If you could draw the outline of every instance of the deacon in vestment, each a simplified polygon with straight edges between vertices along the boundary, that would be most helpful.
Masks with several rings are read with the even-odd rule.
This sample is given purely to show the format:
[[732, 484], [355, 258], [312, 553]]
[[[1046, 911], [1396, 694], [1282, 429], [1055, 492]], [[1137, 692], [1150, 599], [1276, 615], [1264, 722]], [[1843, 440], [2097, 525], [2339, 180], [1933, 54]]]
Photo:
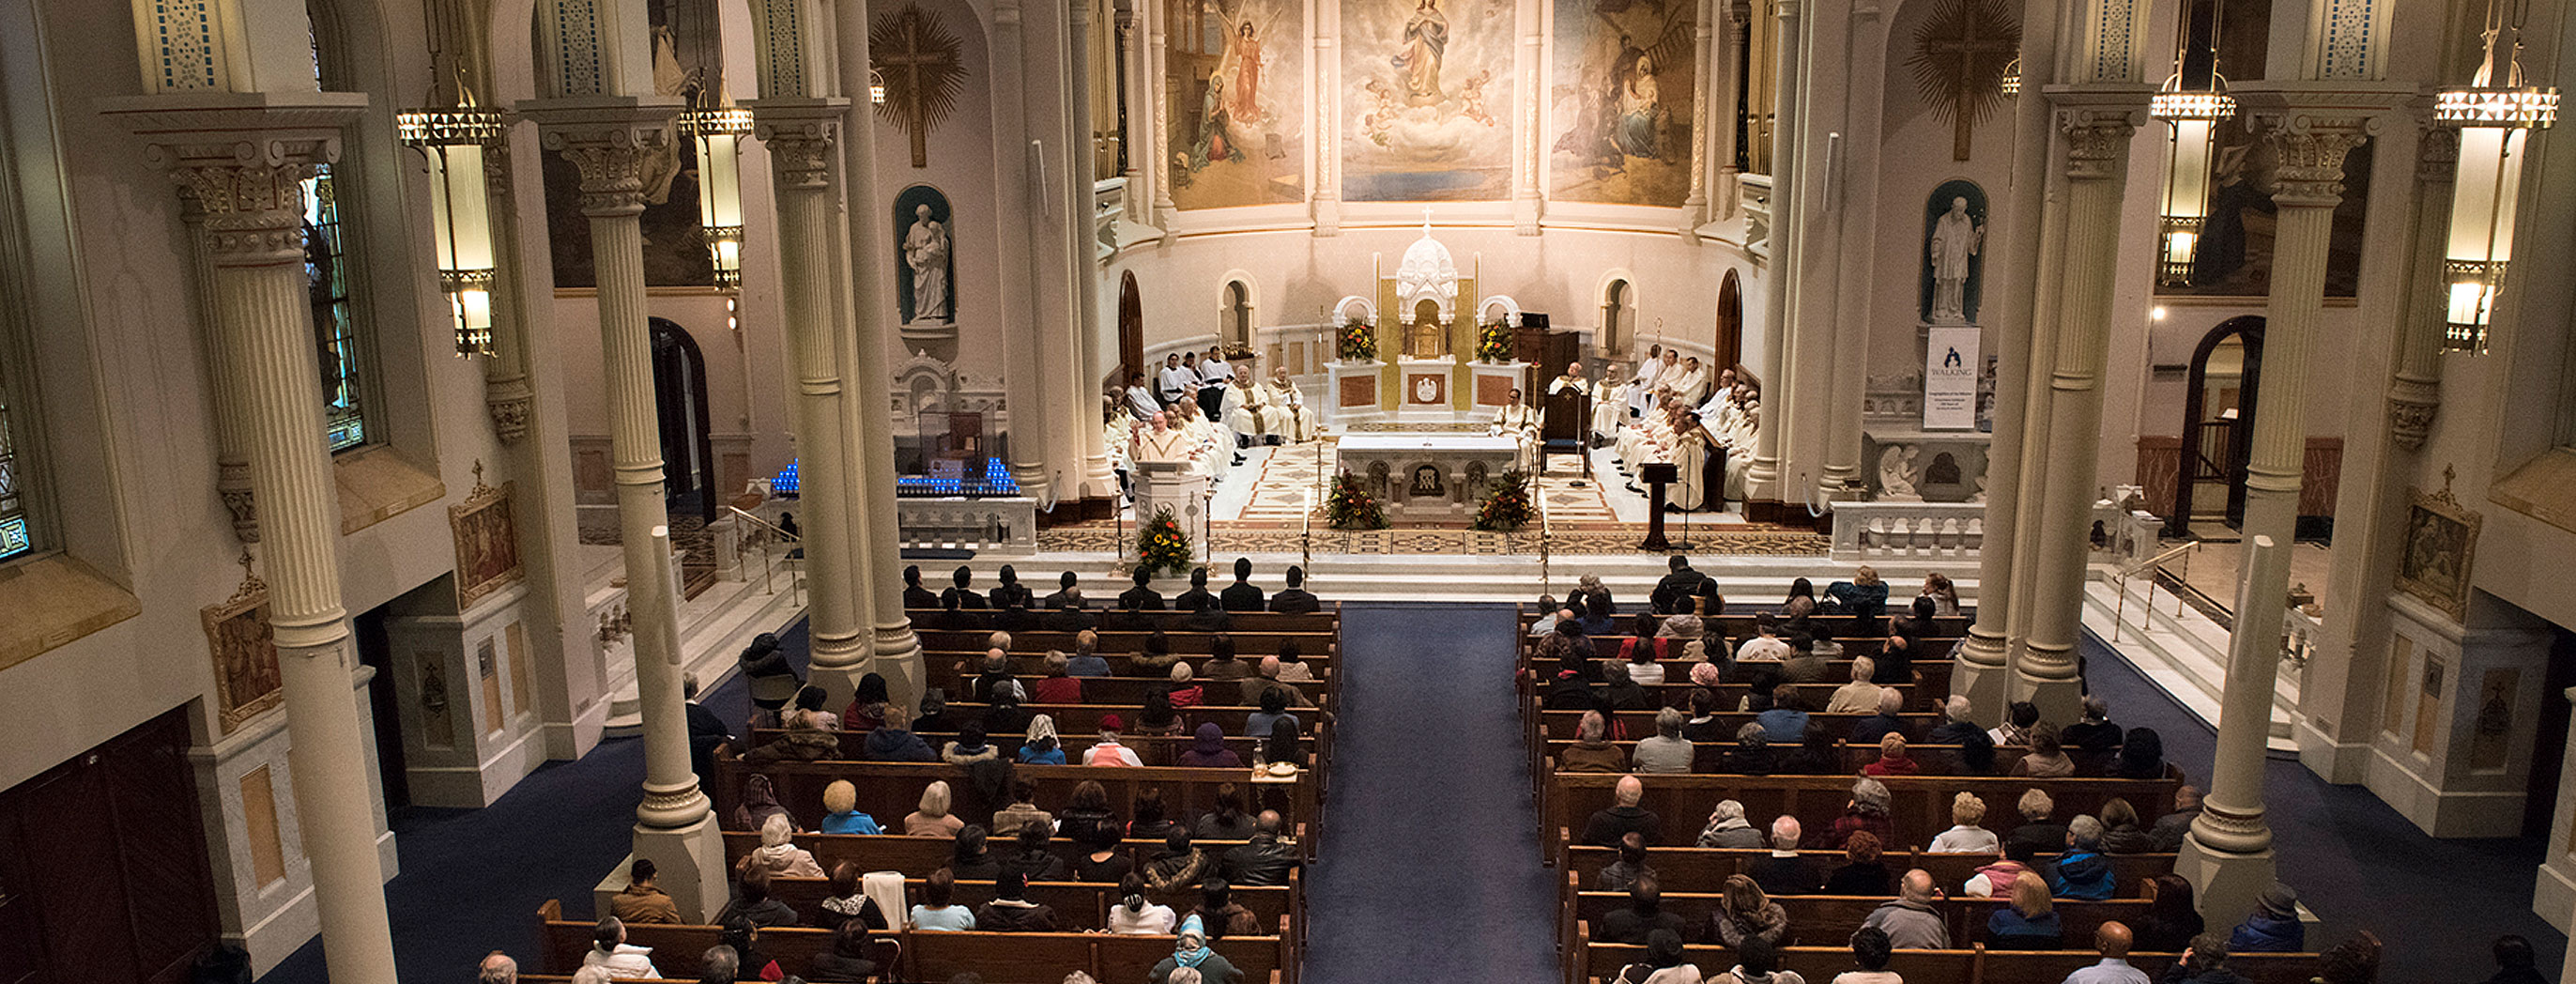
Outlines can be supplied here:
[[1531, 469], [1539, 439], [1540, 421], [1538, 413], [1523, 401], [1523, 391], [1514, 387], [1509, 394], [1509, 400], [1497, 409], [1496, 416], [1489, 427], [1489, 434], [1512, 437], [1517, 444], [1516, 463], [1525, 470]]
[[1291, 381], [1285, 365], [1274, 366], [1269, 382], [1265, 386], [1272, 403], [1281, 409], [1287, 425], [1281, 432], [1287, 441], [1302, 442], [1314, 439], [1316, 432], [1316, 419], [1312, 410], [1307, 407], [1303, 393]]
[[1678, 481], [1667, 500], [1667, 508], [1676, 511], [1696, 511], [1702, 507], [1707, 492], [1704, 475], [1707, 458], [1718, 446], [1716, 439], [1705, 427], [1698, 412], [1685, 411], [1682, 424], [1677, 431], [1670, 458], [1678, 472]]
[[1633, 385], [1622, 381], [1623, 371], [1619, 365], [1613, 364], [1605, 369], [1604, 377], [1597, 385], [1590, 423], [1591, 443], [1596, 447], [1611, 443], [1616, 437], [1625, 419], [1627, 401]]

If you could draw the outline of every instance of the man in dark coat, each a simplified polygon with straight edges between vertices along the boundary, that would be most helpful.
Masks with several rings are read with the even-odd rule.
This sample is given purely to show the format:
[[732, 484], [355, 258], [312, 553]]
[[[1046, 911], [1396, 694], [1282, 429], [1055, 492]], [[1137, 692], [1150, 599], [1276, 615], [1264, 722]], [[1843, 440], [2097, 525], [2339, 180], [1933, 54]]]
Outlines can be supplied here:
[[981, 610], [989, 607], [986, 598], [969, 587], [972, 574], [969, 566], [961, 565], [953, 572], [953, 586], [942, 593], [940, 607], [970, 610]]
[[1139, 566], [1133, 573], [1133, 587], [1118, 596], [1119, 609], [1131, 611], [1161, 611], [1165, 609], [1164, 597], [1149, 586], [1151, 571]]
[[1239, 611], [1259, 612], [1264, 610], [1265, 592], [1248, 582], [1253, 568], [1248, 558], [1238, 557], [1234, 564], [1235, 582], [1222, 591], [1221, 602], [1224, 609], [1230, 612]]
[[1193, 612], [1209, 607], [1219, 607], [1218, 598], [1206, 588], [1208, 575], [1204, 566], [1192, 570], [1190, 577], [1191, 589], [1174, 598], [1173, 609], [1178, 611]]
[[1036, 608], [1035, 594], [1028, 587], [1019, 583], [1013, 565], [1004, 564], [998, 572], [1000, 583], [988, 596], [993, 607], [1005, 609], [1014, 607], [1029, 609]]
[[1320, 601], [1312, 594], [1303, 589], [1304, 573], [1301, 567], [1291, 566], [1286, 570], [1285, 577], [1286, 587], [1269, 598], [1269, 608], [1271, 612], [1294, 614], [1314, 613], [1320, 610]]
[[1069, 606], [1077, 608], [1085, 607], [1083, 596], [1078, 587], [1078, 577], [1073, 571], [1065, 571], [1059, 577], [1059, 590], [1041, 599], [1037, 606], [1043, 610], [1052, 612]]
[[1673, 555], [1668, 562], [1670, 572], [1660, 580], [1650, 596], [1650, 603], [1654, 612], [1662, 614], [1691, 613], [1695, 608], [1694, 597], [1710, 598], [1710, 614], [1716, 614], [1717, 596], [1715, 582], [1691, 567], [1685, 555]]
[[907, 565], [903, 572], [904, 584], [904, 606], [909, 609], [935, 609], [941, 607], [940, 596], [929, 591], [921, 584], [921, 573], [918, 565]]
[[1660, 843], [1660, 819], [1656, 814], [1639, 806], [1643, 793], [1642, 782], [1634, 776], [1623, 776], [1614, 787], [1614, 806], [1593, 813], [1587, 821], [1582, 836], [1582, 843], [1601, 847], [1616, 848], [1627, 833], [1635, 832], [1650, 846]]

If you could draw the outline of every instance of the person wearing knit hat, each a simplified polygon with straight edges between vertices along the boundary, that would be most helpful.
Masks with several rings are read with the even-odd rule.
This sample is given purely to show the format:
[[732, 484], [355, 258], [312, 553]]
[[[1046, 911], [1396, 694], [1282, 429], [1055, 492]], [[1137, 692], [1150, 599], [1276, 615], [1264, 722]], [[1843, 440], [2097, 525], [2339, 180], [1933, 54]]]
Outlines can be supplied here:
[[2234, 929], [2229, 938], [2227, 949], [2231, 952], [2304, 952], [2304, 928], [2298, 916], [2298, 900], [2296, 892], [2287, 885], [2276, 882], [2260, 896], [2256, 910]]
[[1118, 714], [1104, 714], [1099, 722], [1100, 740], [1085, 753], [1083, 760], [1084, 765], [1141, 767], [1143, 763], [1135, 751], [1122, 745], [1119, 740], [1119, 732], [1123, 730], [1124, 722]]

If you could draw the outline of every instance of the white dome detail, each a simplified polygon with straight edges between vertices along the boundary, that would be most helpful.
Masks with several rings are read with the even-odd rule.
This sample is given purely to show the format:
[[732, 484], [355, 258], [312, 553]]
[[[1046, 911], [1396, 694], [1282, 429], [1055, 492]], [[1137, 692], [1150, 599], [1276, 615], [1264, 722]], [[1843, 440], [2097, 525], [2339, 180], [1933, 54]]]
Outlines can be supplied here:
[[1423, 237], [1407, 248], [1396, 273], [1396, 293], [1399, 304], [1399, 317], [1409, 322], [1420, 301], [1429, 298], [1437, 305], [1440, 320], [1445, 323], [1454, 320], [1458, 288], [1458, 270], [1449, 249], [1431, 237], [1427, 222]]

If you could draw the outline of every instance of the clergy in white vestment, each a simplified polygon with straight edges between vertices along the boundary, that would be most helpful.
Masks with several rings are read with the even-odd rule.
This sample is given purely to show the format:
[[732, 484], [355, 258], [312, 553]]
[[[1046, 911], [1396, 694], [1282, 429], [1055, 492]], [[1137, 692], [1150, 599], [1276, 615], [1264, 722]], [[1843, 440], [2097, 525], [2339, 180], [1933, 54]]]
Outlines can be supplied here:
[[1638, 368], [1628, 401], [1629, 417], [1642, 418], [1649, 416], [1656, 404], [1660, 378], [1668, 371], [1678, 372], [1678, 351], [1666, 352], [1659, 343], [1651, 346], [1648, 357]]
[[1227, 393], [1228, 425], [1241, 435], [1256, 443], [1275, 445], [1282, 443], [1290, 424], [1284, 411], [1276, 405], [1266, 386], [1256, 385], [1248, 369], [1238, 371]]
[[1161, 411], [1162, 405], [1154, 391], [1146, 385], [1146, 375], [1141, 372], [1132, 373], [1124, 394], [1124, 408], [1127, 415], [1138, 421], [1145, 421]]
[[1716, 439], [1706, 428], [1700, 415], [1694, 411], [1685, 411], [1670, 456], [1678, 471], [1678, 479], [1667, 500], [1670, 508], [1685, 511], [1695, 511], [1703, 507], [1707, 491], [1704, 476], [1707, 457], [1718, 449]]
[[1193, 438], [1183, 431], [1172, 426], [1171, 414], [1159, 413], [1148, 419], [1147, 426], [1134, 432], [1129, 452], [1135, 462], [1189, 462], [1196, 456], [1197, 450]]
[[1157, 397], [1163, 405], [1194, 397], [1197, 381], [1195, 370], [1184, 366], [1182, 353], [1167, 354], [1164, 367], [1158, 377]]
[[1726, 467], [1724, 494], [1729, 498], [1740, 502], [1747, 498], [1747, 475], [1754, 456], [1753, 450], [1759, 426], [1759, 400], [1748, 400], [1740, 412], [1736, 440], [1737, 450], [1731, 454]]
[[1317, 423], [1314, 413], [1306, 404], [1305, 397], [1290, 378], [1285, 365], [1274, 366], [1269, 382], [1264, 387], [1271, 402], [1281, 410], [1287, 425], [1282, 431], [1283, 439], [1294, 442], [1303, 442], [1315, 439]]
[[1658, 387], [1687, 407], [1696, 407], [1705, 396], [1708, 385], [1708, 374], [1696, 356], [1682, 360], [1678, 373], [1668, 372], [1659, 377]]
[[1596, 399], [1592, 409], [1590, 428], [1593, 444], [1597, 446], [1609, 443], [1615, 439], [1626, 416], [1626, 402], [1633, 385], [1622, 381], [1623, 371], [1619, 365], [1613, 364], [1605, 368], [1604, 377], [1595, 387]]
[[1539, 439], [1540, 417], [1536, 410], [1524, 403], [1522, 391], [1516, 387], [1510, 390], [1508, 402], [1498, 407], [1495, 417], [1489, 427], [1489, 434], [1512, 437], [1518, 446], [1517, 462], [1522, 469], [1530, 469], [1535, 459]]

